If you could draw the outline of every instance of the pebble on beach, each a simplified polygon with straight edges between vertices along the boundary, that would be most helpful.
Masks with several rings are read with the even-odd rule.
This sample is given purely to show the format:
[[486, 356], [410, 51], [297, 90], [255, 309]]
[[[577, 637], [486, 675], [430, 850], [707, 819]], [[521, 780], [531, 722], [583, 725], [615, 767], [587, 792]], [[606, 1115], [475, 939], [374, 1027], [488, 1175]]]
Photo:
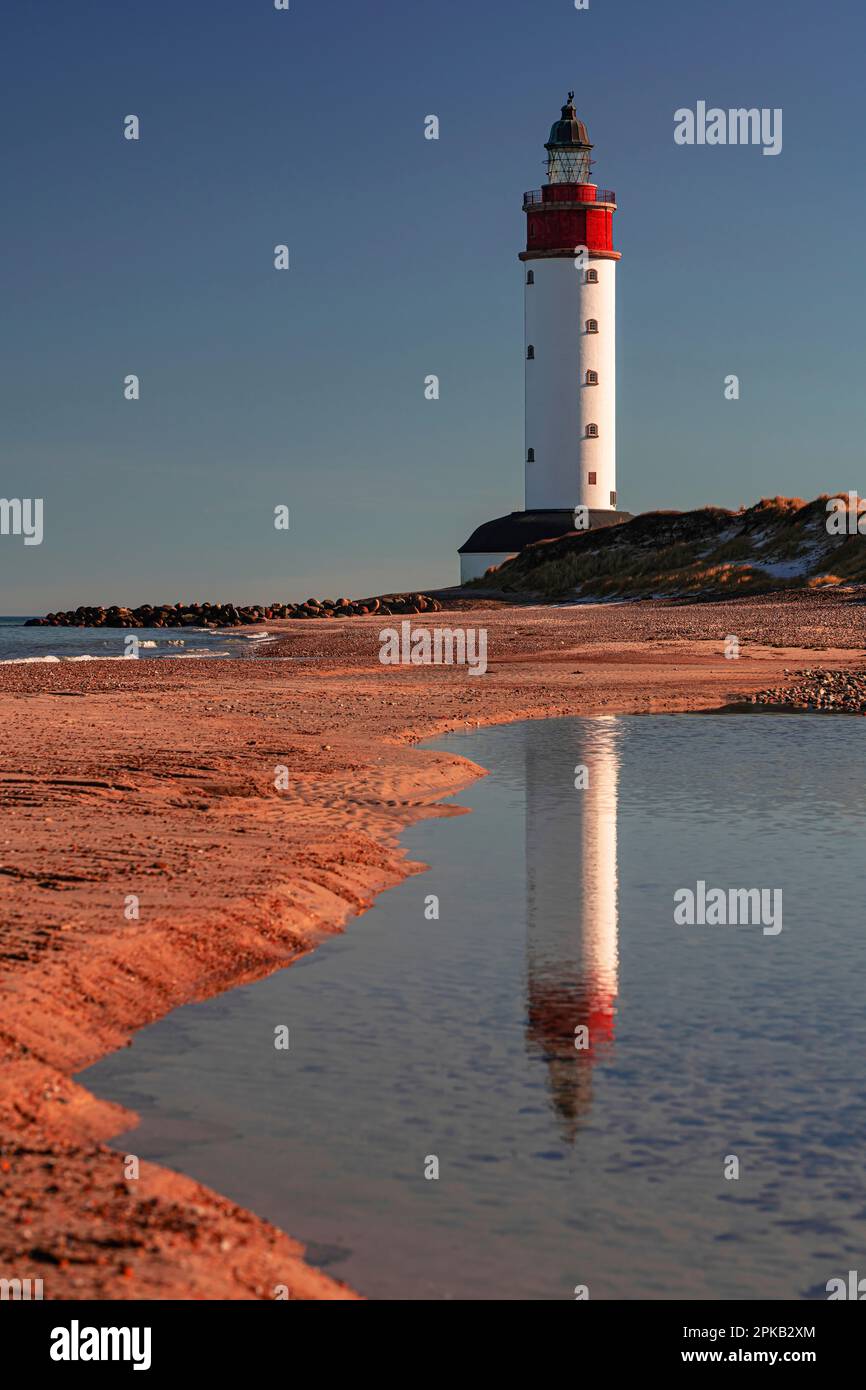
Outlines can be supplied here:
[[843, 713], [866, 714], [866, 671], [834, 670], [819, 668], [808, 668], [800, 671], [785, 671], [783, 675], [792, 677], [792, 683], [759, 692], [751, 697], [751, 703], [766, 706], [784, 706], [797, 709], [831, 711]]

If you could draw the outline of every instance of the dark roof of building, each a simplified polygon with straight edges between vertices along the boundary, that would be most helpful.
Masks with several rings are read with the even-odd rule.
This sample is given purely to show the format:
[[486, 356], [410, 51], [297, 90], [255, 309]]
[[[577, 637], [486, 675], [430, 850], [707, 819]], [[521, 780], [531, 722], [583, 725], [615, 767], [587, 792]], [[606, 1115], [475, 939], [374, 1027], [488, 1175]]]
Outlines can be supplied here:
[[579, 120], [573, 102], [574, 92], [569, 94], [568, 103], [562, 108], [560, 120], [553, 124], [547, 146], [573, 146], [578, 145], [591, 148], [587, 127], [583, 121]]
[[[468, 553], [483, 554], [516, 553], [533, 542], [557, 538], [575, 531], [573, 509], [559, 510], [533, 510], [513, 513], [490, 521], [477, 528], [459, 550], [459, 554]], [[631, 514], [626, 512], [590, 509], [589, 514], [589, 529], [593, 530], [631, 520]]]

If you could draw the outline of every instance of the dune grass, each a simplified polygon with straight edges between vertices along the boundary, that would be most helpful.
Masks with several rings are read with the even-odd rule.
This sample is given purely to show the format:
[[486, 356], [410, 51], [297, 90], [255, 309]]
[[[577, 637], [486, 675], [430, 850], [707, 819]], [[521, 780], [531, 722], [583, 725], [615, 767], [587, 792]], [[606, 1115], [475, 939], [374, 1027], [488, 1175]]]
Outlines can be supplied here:
[[[737, 512], [709, 506], [688, 513], [660, 512], [645, 514], [620, 527], [571, 535], [532, 545], [494, 572], [493, 581], [505, 591], [530, 593], [551, 599], [574, 597], [643, 597], [654, 594], [691, 596], [744, 594], [803, 587], [818, 589], [841, 583], [866, 582], [866, 536], [831, 536], [826, 527], [828, 494], [807, 502], [800, 498], [770, 497]], [[771, 574], [766, 566], [803, 560], [803, 572], [782, 578]], [[489, 585], [491, 578], [475, 581], [476, 586]]]

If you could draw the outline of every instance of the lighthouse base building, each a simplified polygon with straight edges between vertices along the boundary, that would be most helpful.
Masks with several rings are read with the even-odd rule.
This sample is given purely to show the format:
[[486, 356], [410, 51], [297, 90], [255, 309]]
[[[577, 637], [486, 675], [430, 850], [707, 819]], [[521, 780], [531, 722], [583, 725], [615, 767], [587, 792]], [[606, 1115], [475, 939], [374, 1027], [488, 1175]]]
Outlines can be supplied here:
[[462, 583], [483, 576], [486, 570], [512, 557], [528, 543], [627, 521], [631, 514], [618, 509], [616, 474], [615, 275], [620, 253], [613, 248], [613, 221], [617, 196], [591, 182], [592, 147], [585, 124], [577, 118], [572, 92], [546, 143], [548, 184], [524, 195], [523, 207], [527, 217], [527, 244], [519, 259], [524, 265], [526, 420], [525, 461], [525, 510], [492, 520], [477, 528], [459, 551]]
[[[476, 529], [458, 552], [460, 561], [460, 583], [464, 584], [473, 579], [483, 577], [487, 570], [513, 558], [527, 545], [537, 541], [554, 539], [575, 532], [575, 513], [573, 509], [527, 510], [511, 513], [485, 523]], [[594, 530], [632, 520], [632, 513], [608, 509], [589, 512], [583, 529]]]

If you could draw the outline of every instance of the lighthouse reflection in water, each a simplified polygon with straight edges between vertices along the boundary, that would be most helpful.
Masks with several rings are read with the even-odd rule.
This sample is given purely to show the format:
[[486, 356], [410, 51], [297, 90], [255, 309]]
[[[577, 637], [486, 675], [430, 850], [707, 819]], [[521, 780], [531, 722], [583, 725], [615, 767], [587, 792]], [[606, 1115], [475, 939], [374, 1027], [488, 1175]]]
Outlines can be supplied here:
[[[855, 1267], [863, 1242], [863, 1155], [866, 1151], [866, 1026], [861, 987], [866, 970], [866, 816], [862, 788], [862, 733], [857, 721], [779, 716], [650, 716], [529, 721], [436, 739], [438, 756], [467, 758], [490, 773], [467, 784], [449, 814], [416, 824], [402, 837], [409, 856], [431, 866], [381, 896], [368, 914], [289, 969], [166, 1017], [84, 1074], [88, 1089], [139, 1112], [141, 1125], [114, 1145], [193, 1176], [307, 1242], [309, 1257], [372, 1297], [572, 1298], [577, 1283], [590, 1285], [592, 1298], [824, 1298], [827, 1278]], [[752, 929], [682, 927], [673, 920], [674, 892], [700, 878], [723, 884], [780, 884], [785, 888], [785, 930], [774, 938]], [[722, 1161], [735, 1145], [749, 1157], [740, 1182], [727, 1181]], [[273, 1048], [272, 1027], [291, 1025], [291, 1051]], [[427, 1154], [441, 1161], [439, 1181], [423, 1177]], [[440, 917], [424, 915], [433, 894]]]
[[550, 797], [552, 781], [562, 781], [562, 751], [533, 737], [532, 726], [525, 726], [527, 974], [527, 1042], [529, 1053], [541, 1056], [547, 1066], [551, 1096], [564, 1139], [573, 1140], [593, 1101], [593, 1064], [610, 1052], [614, 1044], [618, 971], [617, 804], [621, 730], [613, 716], [585, 721], [575, 742], [574, 790], [570, 813], [560, 797]]

